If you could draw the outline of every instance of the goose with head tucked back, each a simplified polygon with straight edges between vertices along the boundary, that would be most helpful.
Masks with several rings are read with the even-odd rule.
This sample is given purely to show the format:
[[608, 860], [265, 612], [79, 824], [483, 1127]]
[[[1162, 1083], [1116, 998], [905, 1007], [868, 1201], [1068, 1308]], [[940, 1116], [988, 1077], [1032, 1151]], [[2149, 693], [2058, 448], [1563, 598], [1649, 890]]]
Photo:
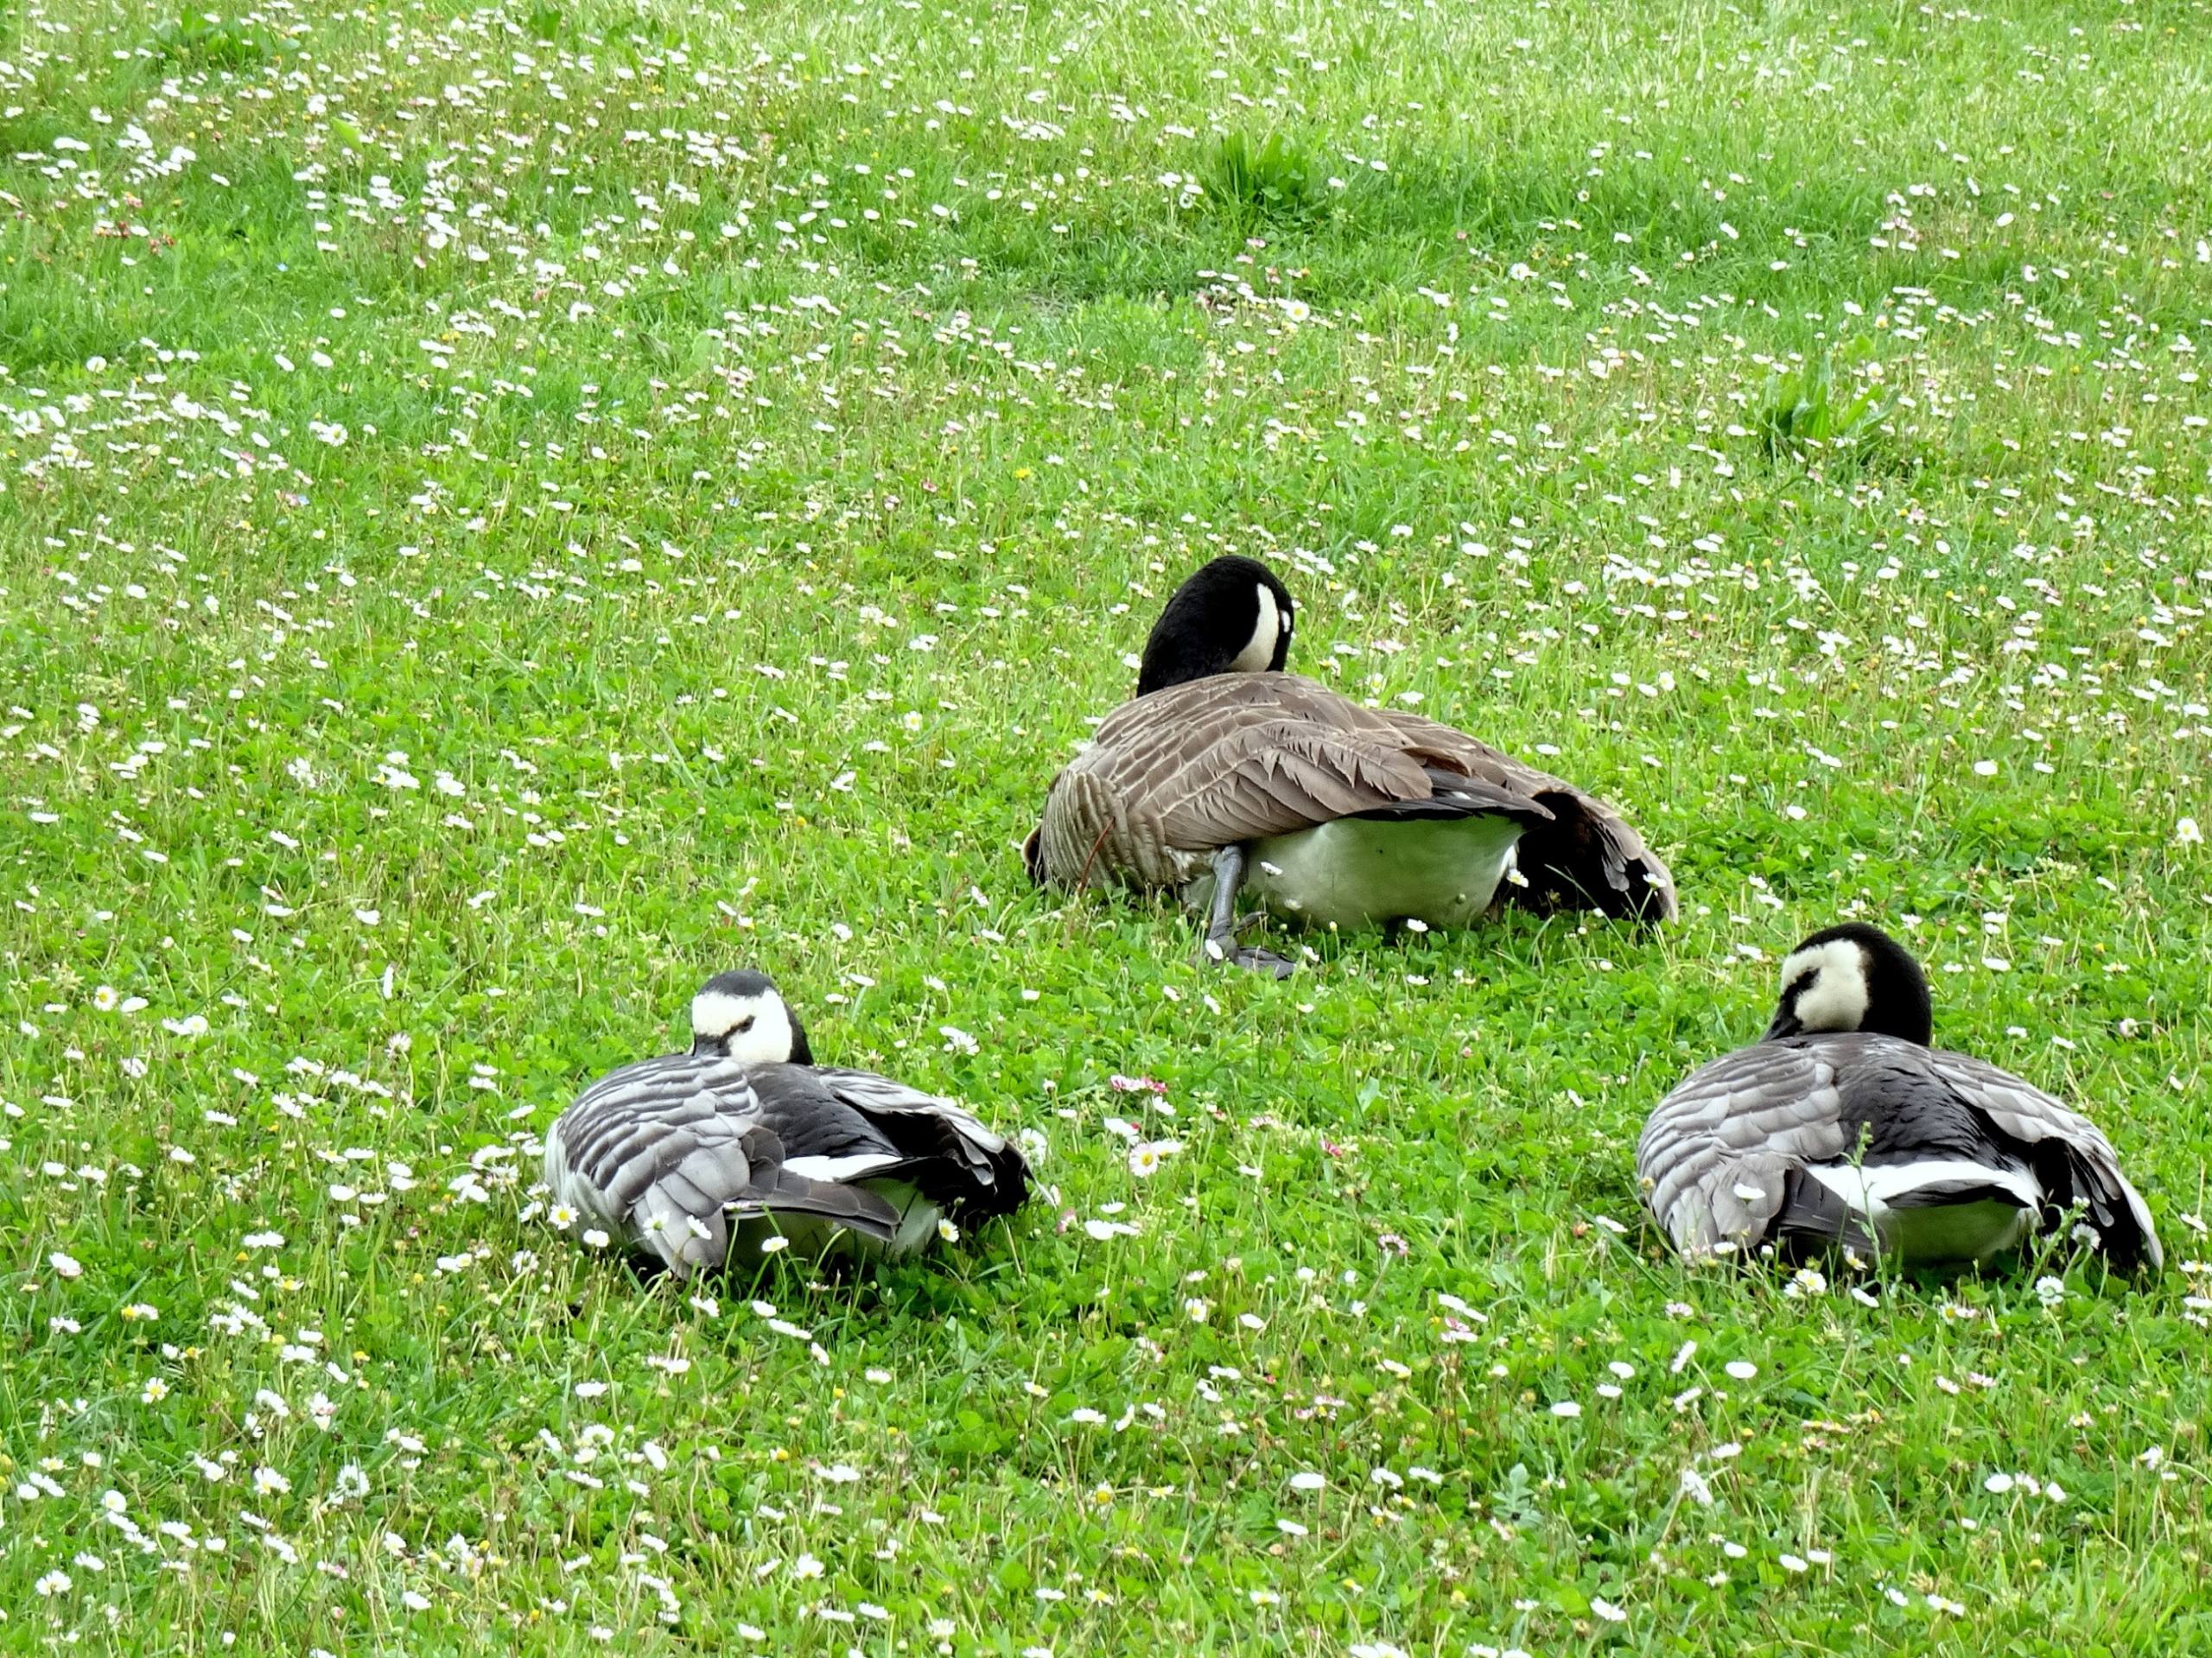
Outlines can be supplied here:
[[1975, 1058], [1933, 1047], [1930, 994], [1920, 964], [1894, 940], [1874, 927], [1849, 923], [1812, 934], [1783, 962], [1779, 1007], [1763, 1039], [1696, 1070], [1655, 1108], [1639, 1140], [1637, 1170], [1650, 1210], [1685, 1257], [1756, 1252], [1768, 1244], [1791, 1259], [1838, 1248], [1902, 1266], [1955, 1269], [1995, 1261], [2078, 1210], [2108, 1260], [2120, 1266], [2158, 1267], [2163, 1256], [2148, 1207], [2120, 1171], [2113, 1147], [2093, 1122], [2031, 1084]]
[[1028, 1168], [1020, 1151], [959, 1105], [868, 1071], [815, 1065], [804, 1031], [772, 981], [758, 972], [735, 971], [711, 978], [691, 1001], [692, 1050], [624, 1066], [588, 1087], [546, 1134], [543, 1175], [553, 1204], [622, 1239], [640, 1257], [685, 1276], [787, 1246], [810, 1257], [895, 1258], [915, 1253], [965, 1224], [1013, 1212], [1027, 1197]]
[[1656, 921], [1675, 918], [1677, 901], [1668, 869], [1611, 807], [1452, 727], [1404, 713], [1371, 708], [1286, 670], [1296, 609], [1285, 584], [1260, 561], [1229, 555], [1205, 564], [1174, 593], [1147, 638], [1134, 699], [1106, 718], [1086, 749], [1056, 777], [1023, 855], [1033, 880], [1060, 886], [1109, 885], [1174, 893], [1206, 916], [1205, 949], [1211, 957], [1287, 976], [1293, 964], [1274, 951], [1236, 944], [1236, 899], [1248, 891], [1279, 920], [1342, 931], [1412, 922], [1433, 928], [1461, 928], [1485, 912], [1500, 893], [1529, 907], [1585, 909]]

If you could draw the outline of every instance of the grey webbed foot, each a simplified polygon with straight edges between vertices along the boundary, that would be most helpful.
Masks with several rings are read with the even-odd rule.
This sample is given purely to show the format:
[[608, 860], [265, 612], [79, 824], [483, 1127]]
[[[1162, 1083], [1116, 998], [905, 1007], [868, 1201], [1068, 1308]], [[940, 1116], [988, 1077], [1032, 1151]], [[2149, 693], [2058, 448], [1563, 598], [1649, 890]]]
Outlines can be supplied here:
[[1253, 970], [1268, 972], [1279, 980], [1288, 977], [1295, 969], [1293, 962], [1278, 954], [1256, 946], [1239, 946], [1237, 934], [1257, 918], [1247, 916], [1241, 924], [1235, 913], [1235, 899], [1247, 866], [1247, 854], [1242, 846], [1220, 848], [1214, 854], [1215, 890], [1201, 956], [1211, 962], [1228, 962]]
[[1228, 959], [1236, 965], [1251, 970], [1269, 973], [1278, 980], [1288, 979], [1296, 970], [1296, 964], [1283, 956], [1257, 945], [1237, 949]]
[[1287, 978], [1295, 972], [1297, 964], [1287, 957], [1260, 946], [1239, 946], [1232, 935], [1205, 939], [1198, 956], [1202, 964], [1236, 966], [1246, 969], [1268, 973], [1279, 980]]

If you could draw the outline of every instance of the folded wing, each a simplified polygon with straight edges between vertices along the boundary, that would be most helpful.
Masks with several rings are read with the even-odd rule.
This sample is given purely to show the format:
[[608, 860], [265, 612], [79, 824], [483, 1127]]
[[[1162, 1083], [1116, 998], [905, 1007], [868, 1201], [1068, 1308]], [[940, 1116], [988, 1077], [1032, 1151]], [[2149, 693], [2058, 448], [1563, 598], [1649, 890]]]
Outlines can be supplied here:
[[1776, 1228], [1814, 1233], [1835, 1224], [1837, 1207], [1817, 1185], [1797, 1174], [1803, 1166], [1842, 1156], [1849, 1144], [1833, 1065], [1813, 1055], [1775, 1044], [1761, 1044], [1722, 1056], [1692, 1073], [1655, 1109], [1639, 1140], [1636, 1167], [1647, 1203], [1681, 1253], [1693, 1258], [1709, 1255], [1724, 1244], [1753, 1249]]
[[760, 1102], [742, 1069], [727, 1061], [672, 1055], [622, 1068], [589, 1087], [555, 1124], [546, 1138], [544, 1173], [554, 1203], [568, 1204], [681, 1276], [719, 1266], [728, 1255], [731, 1220], [783, 1213], [817, 1217], [883, 1242], [894, 1235], [899, 1217], [876, 1194], [788, 1170], [782, 1140], [761, 1121]]
[[2108, 1257], [2118, 1266], [2162, 1267], [2163, 1252], [2147, 1204], [2120, 1171], [2116, 1150], [2093, 1121], [2028, 1083], [1969, 1055], [1934, 1049], [1927, 1054], [1929, 1069], [2009, 1140], [2033, 1169], [2051, 1204], [2062, 1211], [2079, 1202]]
[[1840, 1034], [1757, 1044], [1724, 1056], [1694, 1072], [1656, 1107], [1638, 1142], [1637, 1174], [1652, 1212], [1685, 1256], [1707, 1255], [1728, 1243], [1745, 1251], [1768, 1242], [1839, 1242], [1867, 1250], [1867, 1215], [1991, 1202], [2018, 1206], [2047, 1229], [2079, 1204], [2114, 1265], [2159, 1267], [2164, 1258], [2147, 1206], [2120, 1171], [2114, 1148], [2088, 1119], [2021, 1079], [1973, 1057], [1875, 1035]]
[[866, 1070], [846, 1070], [839, 1065], [817, 1065], [811, 1075], [840, 1103], [859, 1114], [898, 1153], [898, 1170], [930, 1199], [968, 1220], [984, 1220], [1017, 1210], [1028, 1197], [1028, 1164], [1020, 1150], [961, 1104]]
[[1497, 814], [1523, 822], [1522, 866], [1531, 880], [1525, 903], [1599, 908], [1611, 914], [1672, 918], [1676, 908], [1671, 876], [1615, 810], [1559, 778], [1523, 765], [1472, 737], [1435, 721], [1364, 706], [1300, 675], [1221, 674], [1128, 702], [1101, 724], [1093, 744], [1055, 779], [1039, 830], [1026, 851], [1033, 875], [1063, 885], [1114, 881], [1154, 888], [1184, 879], [1189, 856], [1347, 817]]

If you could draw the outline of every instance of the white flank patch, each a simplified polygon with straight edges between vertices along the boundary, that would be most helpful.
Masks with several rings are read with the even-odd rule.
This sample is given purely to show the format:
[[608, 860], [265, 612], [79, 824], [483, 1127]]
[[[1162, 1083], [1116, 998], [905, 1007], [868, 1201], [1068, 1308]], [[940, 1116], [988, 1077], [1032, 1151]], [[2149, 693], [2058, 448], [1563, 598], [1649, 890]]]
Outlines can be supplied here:
[[1932, 1185], [1967, 1182], [1993, 1185], [2015, 1197], [2023, 1208], [2034, 1209], [2044, 1197], [2039, 1183], [2027, 1172], [1993, 1168], [1968, 1159], [1927, 1159], [1907, 1163], [1872, 1166], [1831, 1163], [1808, 1163], [1804, 1169], [1858, 1213], [1879, 1220], [1892, 1213], [1897, 1199]]
[[1835, 939], [1811, 949], [1795, 951], [1783, 963], [1781, 980], [1785, 997], [1791, 988], [1809, 976], [1812, 981], [1797, 998], [1795, 1013], [1807, 1032], [1853, 1032], [1859, 1029], [1868, 1008], [1869, 996], [1863, 952], [1859, 945], [1847, 939]]
[[894, 1153], [860, 1153], [844, 1157], [814, 1155], [786, 1158], [782, 1167], [805, 1178], [828, 1183], [845, 1183], [903, 1160]]
[[925, 1198], [911, 1183], [893, 1178], [865, 1183], [865, 1189], [887, 1200], [901, 1215], [898, 1230], [882, 1253], [893, 1258], [905, 1257], [927, 1247], [931, 1241], [944, 1236], [938, 1228], [944, 1217], [941, 1206]]

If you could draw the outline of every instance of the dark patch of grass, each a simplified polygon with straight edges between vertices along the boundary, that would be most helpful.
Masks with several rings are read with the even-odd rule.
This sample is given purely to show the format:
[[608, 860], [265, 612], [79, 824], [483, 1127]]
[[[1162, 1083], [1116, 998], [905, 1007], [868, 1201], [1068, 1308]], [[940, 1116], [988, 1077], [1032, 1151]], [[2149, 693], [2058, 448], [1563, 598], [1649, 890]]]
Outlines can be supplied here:
[[596, 9], [588, 2], [565, 7], [550, 0], [539, 0], [528, 10], [522, 24], [531, 37], [543, 43], [601, 43], [625, 48], [632, 61], [640, 52], [652, 52], [683, 44], [685, 36], [681, 28], [639, 7], [618, 4]]
[[1871, 458], [1889, 442], [1883, 424], [1891, 408], [1878, 380], [1857, 371], [1876, 361], [1872, 344], [1863, 339], [1822, 351], [1798, 365], [1776, 372], [1770, 379], [1756, 413], [1753, 429], [1770, 457], [1801, 457], [1815, 453], [1863, 461]]
[[1243, 223], [1301, 223], [1317, 219], [1329, 212], [1332, 190], [1325, 162], [1306, 142], [1278, 129], [1256, 140], [1243, 132], [1231, 132], [1216, 142], [1199, 171], [1206, 205]]
[[157, 56], [170, 60], [227, 69], [246, 69], [266, 64], [278, 54], [274, 38], [259, 24], [240, 17], [226, 18], [188, 10], [154, 28], [147, 43]]

